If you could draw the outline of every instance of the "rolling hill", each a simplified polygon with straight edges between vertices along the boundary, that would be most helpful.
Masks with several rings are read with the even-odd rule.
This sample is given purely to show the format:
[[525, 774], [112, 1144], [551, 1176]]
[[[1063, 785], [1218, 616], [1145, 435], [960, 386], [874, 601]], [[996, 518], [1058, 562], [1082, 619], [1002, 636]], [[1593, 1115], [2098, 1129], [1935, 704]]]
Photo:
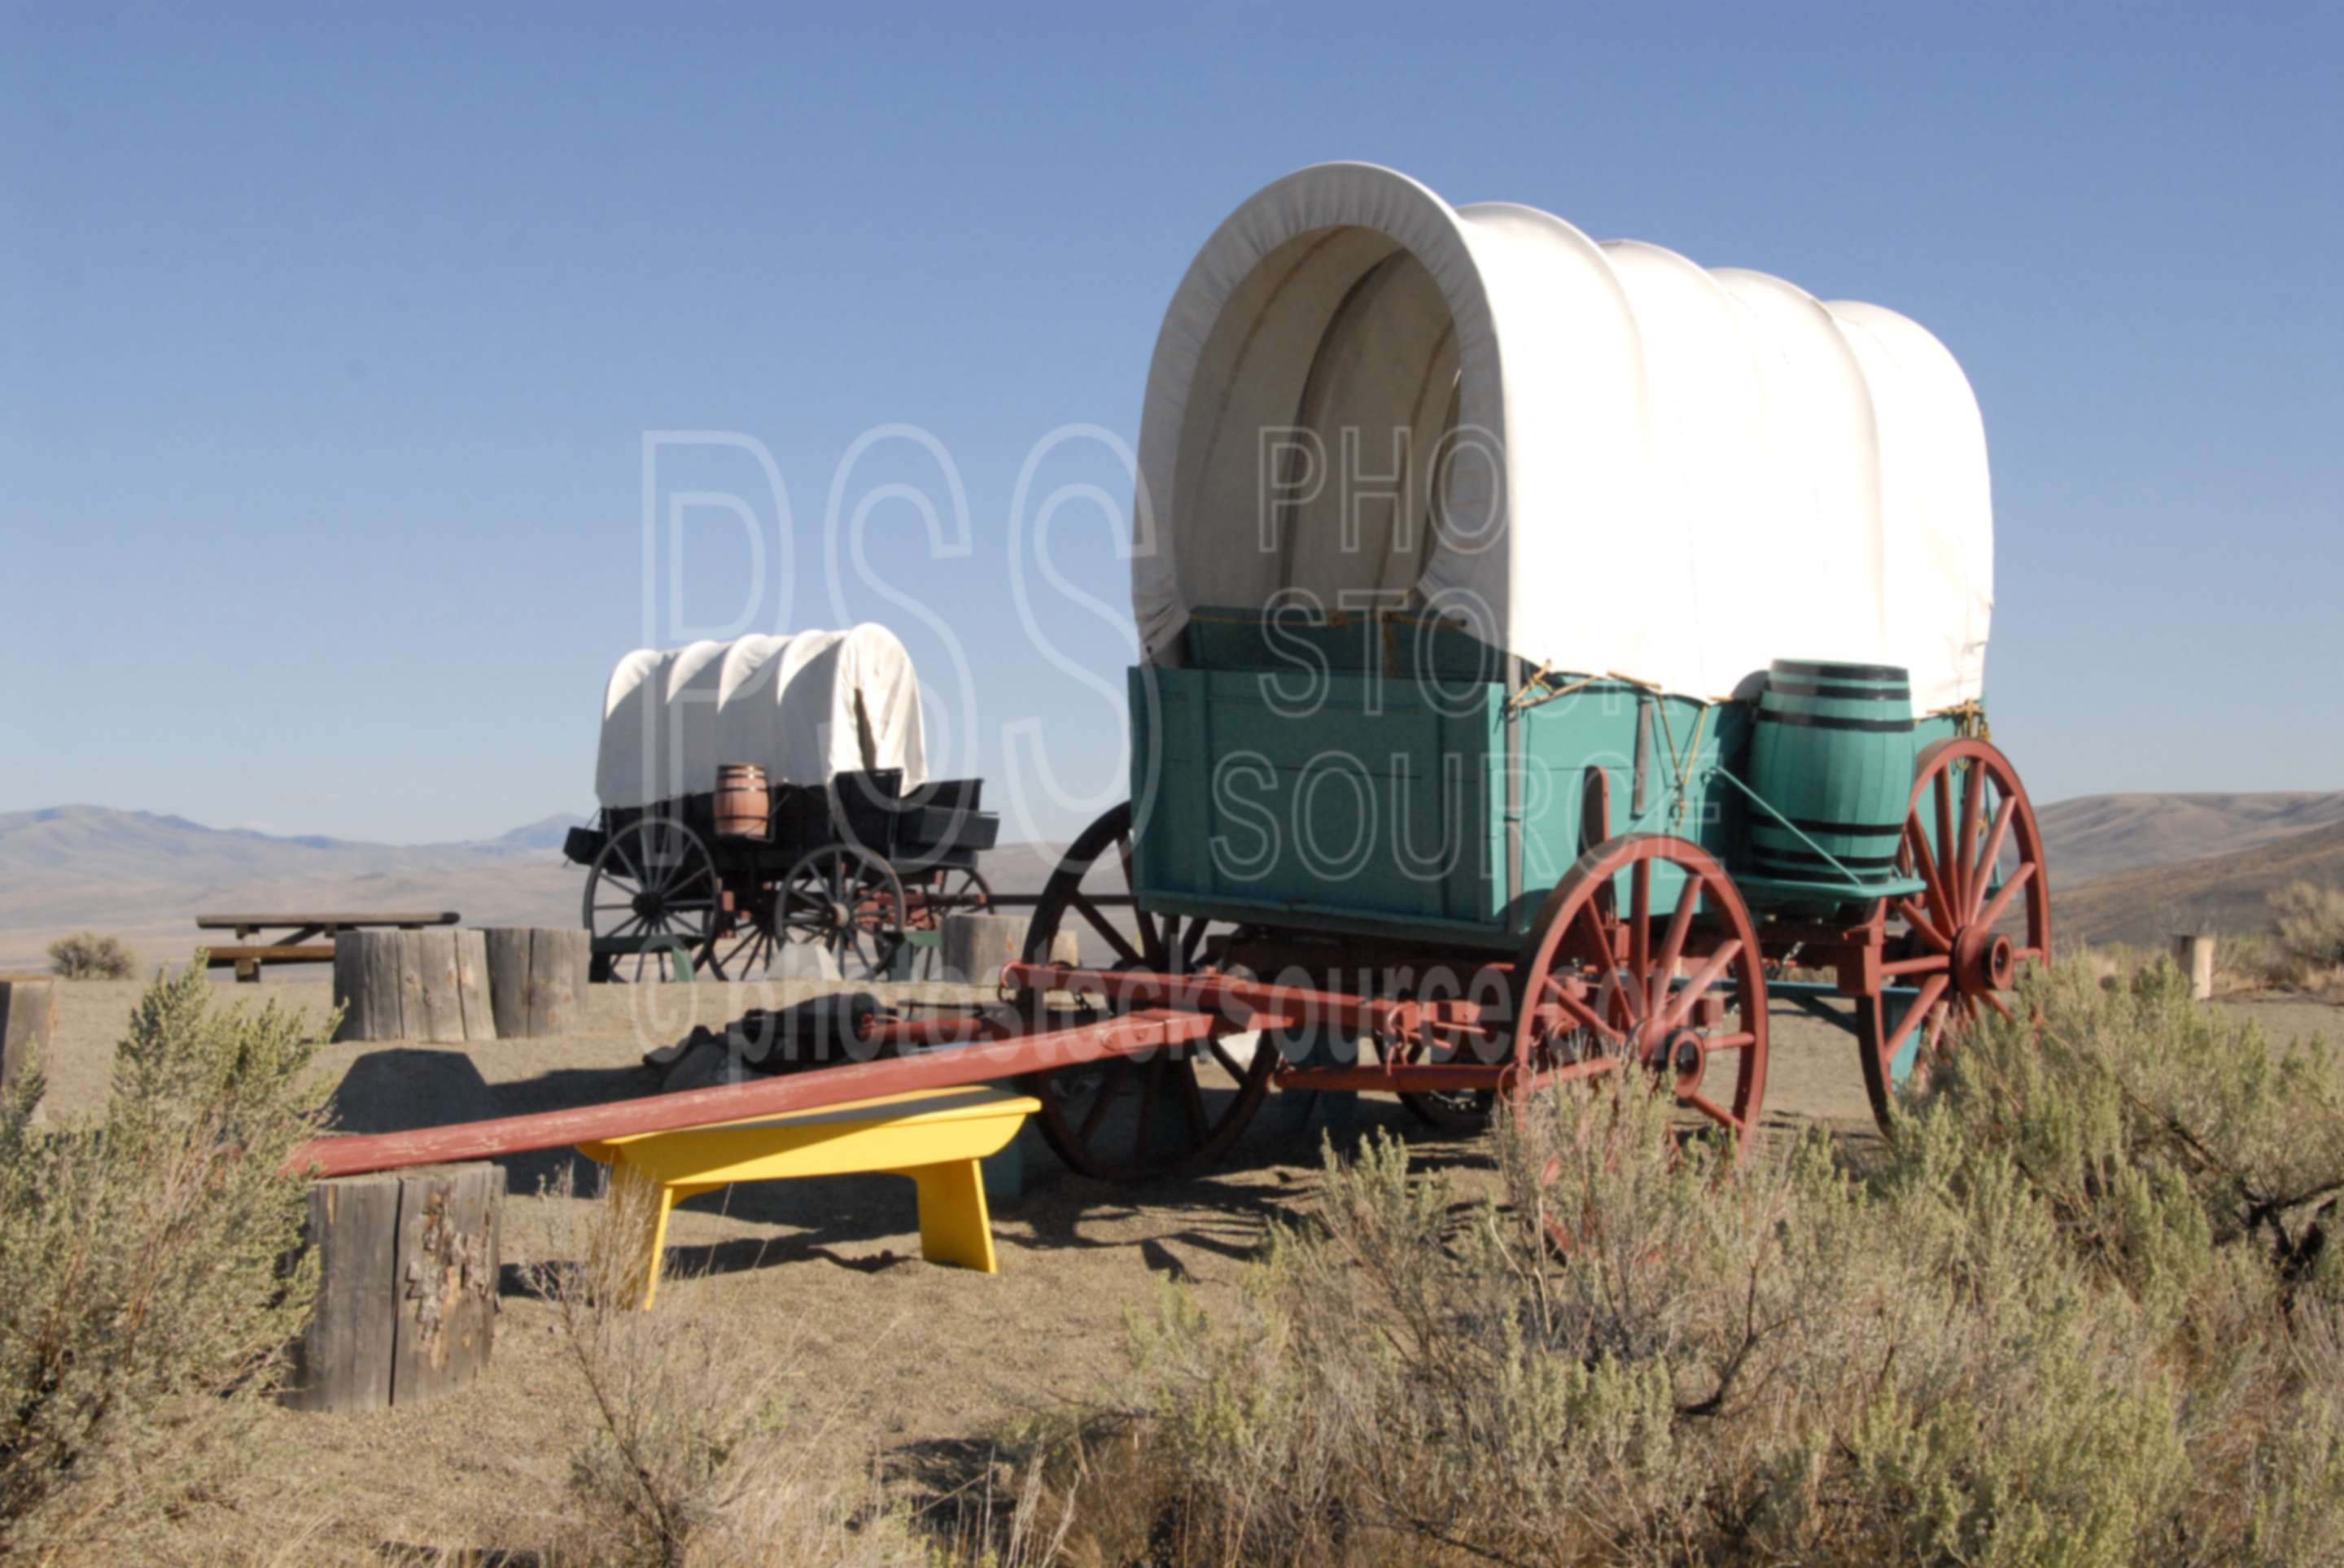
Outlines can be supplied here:
[[2037, 809], [2055, 886], [2081, 882], [2144, 867], [2177, 863], [2243, 851], [2344, 821], [2344, 792], [2133, 793], [2078, 797]]
[[2058, 943], [2121, 941], [2160, 947], [2177, 933], [2198, 930], [2233, 932], [2267, 928], [2270, 924], [2269, 895], [2295, 879], [2344, 886], [2344, 821], [2283, 837], [2265, 839], [2248, 848], [2177, 862], [2144, 866], [2079, 882], [2063, 884], [2053, 859], [2055, 940]]

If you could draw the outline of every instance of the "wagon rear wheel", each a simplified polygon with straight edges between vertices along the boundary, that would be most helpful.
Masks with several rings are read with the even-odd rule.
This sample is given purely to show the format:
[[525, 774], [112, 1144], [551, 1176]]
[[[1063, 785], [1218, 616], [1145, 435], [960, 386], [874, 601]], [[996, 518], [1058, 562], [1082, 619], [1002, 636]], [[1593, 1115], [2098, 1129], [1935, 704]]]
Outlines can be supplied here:
[[903, 889], [894, 870], [883, 859], [858, 847], [841, 843], [823, 847], [803, 857], [786, 876], [776, 897], [774, 926], [783, 942], [819, 946], [831, 954], [843, 979], [867, 980], [885, 977], [904, 940], [905, 910]]
[[1921, 894], [1895, 901], [1887, 917], [1904, 927], [1886, 940], [1885, 982], [1911, 994], [1862, 999], [1856, 1011], [1861, 1061], [1876, 1118], [1886, 1131], [1896, 1092], [1925, 1081], [1932, 1060], [1956, 1046], [1961, 1033], [1988, 1010], [2010, 1017], [2008, 996], [2021, 965], [2049, 961], [2051, 937], [2050, 899], [2041, 839], [2030, 800], [2006, 757], [1985, 739], [1955, 739], [1935, 743], [1919, 759], [1898, 860], [1899, 871], [1926, 883]]
[[1531, 946], [1519, 970], [1514, 1053], [1516, 1094], [1528, 1094], [1551, 1075], [1603, 1061], [1642, 1068], [1671, 1082], [1677, 1105], [1693, 1128], [1716, 1127], [1737, 1155], [1759, 1125], [1767, 1063], [1767, 1010], [1761, 949], [1748, 910], [1723, 866], [1696, 845], [1672, 837], [1632, 834], [1613, 838], [1587, 850], [1548, 897], [1536, 923]]
[[673, 979], [707, 950], [715, 930], [720, 887], [716, 867], [706, 843], [688, 827], [668, 817], [647, 815], [611, 833], [591, 864], [582, 897], [582, 922], [592, 938], [591, 974], [601, 980], [639, 981]]
[[[1130, 1181], [1190, 1169], [1220, 1154], [1238, 1136], [1262, 1102], [1278, 1052], [1270, 1040], [1230, 1037], [1154, 1050], [1143, 1057], [1116, 1057], [1033, 1075], [1031, 1091], [1041, 1103], [1038, 1124], [1052, 1148], [1069, 1168], [1099, 1180]], [[1207, 922], [1099, 901], [1130, 895], [1133, 816], [1128, 803], [1111, 809], [1076, 839], [1046, 886], [1029, 922], [1024, 958], [1030, 963], [1046, 963], [1061, 930], [1079, 932], [1088, 962], [1116, 970], [1192, 974], [1208, 966], [1213, 932]], [[1127, 1010], [1105, 997], [1075, 997], [1075, 1010], [1090, 1018]]]

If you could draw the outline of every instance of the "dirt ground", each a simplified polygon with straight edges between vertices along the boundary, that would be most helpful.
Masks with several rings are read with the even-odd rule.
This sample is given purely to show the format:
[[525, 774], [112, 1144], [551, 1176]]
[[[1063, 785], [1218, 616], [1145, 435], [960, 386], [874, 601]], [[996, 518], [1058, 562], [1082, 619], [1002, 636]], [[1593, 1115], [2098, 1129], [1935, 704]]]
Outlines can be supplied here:
[[[913, 1496], [947, 1487], [983, 1459], [987, 1436], [1032, 1413], [1115, 1401], [1131, 1309], [1146, 1310], [1166, 1277], [1193, 1282], [1207, 1307], [1231, 1286], [1270, 1217], [1296, 1211], [1310, 1194], [1325, 1118], [1285, 1115], [1275, 1098], [1231, 1156], [1212, 1172], [1130, 1192], [1070, 1174], [1029, 1138], [1023, 1196], [994, 1204], [1002, 1271], [991, 1278], [921, 1262], [910, 1184], [883, 1176], [741, 1187], [692, 1201], [676, 1215], [660, 1312], [710, 1313], [743, 1326], [743, 1354], [777, 1356], [789, 1366], [789, 1408], [839, 1450], [872, 1457]], [[182, 1548], [191, 1559], [374, 1560], [389, 1545], [489, 1544], [480, 1532], [525, 1530], [515, 1516], [558, 1507], [571, 1449], [586, 1421], [582, 1392], [560, 1359], [551, 1308], [526, 1292], [517, 1271], [575, 1230], [585, 1204], [537, 1195], [575, 1157], [563, 1151], [510, 1159], [504, 1226], [506, 1282], [492, 1366], [470, 1390], [426, 1408], [348, 1415], [272, 1414], [247, 1487], [190, 1523]], [[658, 1091], [642, 1050], [730, 1015], [717, 989], [596, 987], [587, 1033], [468, 1048], [501, 1114], [572, 1106]], [[1775, 1137], [1815, 1121], [1854, 1140], [1874, 1136], [1850, 1037], [1786, 1009], [1773, 1017], [1766, 1119]], [[140, 987], [127, 982], [63, 986], [47, 1109], [56, 1115], [103, 1104], [109, 1055]], [[1424, 1161], [1470, 1171], [1487, 1167], [1472, 1139], [1430, 1132], [1393, 1100], [1358, 1101], [1352, 1133], [1380, 1127], [1408, 1136]], [[2276, 999], [2225, 1002], [2278, 1036], [2344, 1036], [2344, 1009]], [[222, 1002], [328, 1007], [323, 979], [219, 990]], [[324, 1050], [319, 1070], [338, 1076], [375, 1045], [341, 1044]], [[942, 988], [902, 988], [937, 1000]]]

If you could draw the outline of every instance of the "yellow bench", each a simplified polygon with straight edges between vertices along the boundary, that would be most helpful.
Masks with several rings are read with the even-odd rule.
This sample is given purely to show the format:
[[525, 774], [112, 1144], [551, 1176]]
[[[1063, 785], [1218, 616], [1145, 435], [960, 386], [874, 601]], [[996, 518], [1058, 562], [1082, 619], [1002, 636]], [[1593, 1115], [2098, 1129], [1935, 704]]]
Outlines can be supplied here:
[[578, 1145], [583, 1154], [611, 1167], [613, 1183], [640, 1182], [649, 1185], [642, 1307], [652, 1307], [660, 1275], [669, 1214], [677, 1201], [735, 1182], [878, 1171], [910, 1177], [916, 1185], [923, 1255], [927, 1261], [990, 1273], [999, 1271], [979, 1161], [1006, 1147], [1037, 1101], [983, 1085], [878, 1098], [806, 1112], [628, 1136]]

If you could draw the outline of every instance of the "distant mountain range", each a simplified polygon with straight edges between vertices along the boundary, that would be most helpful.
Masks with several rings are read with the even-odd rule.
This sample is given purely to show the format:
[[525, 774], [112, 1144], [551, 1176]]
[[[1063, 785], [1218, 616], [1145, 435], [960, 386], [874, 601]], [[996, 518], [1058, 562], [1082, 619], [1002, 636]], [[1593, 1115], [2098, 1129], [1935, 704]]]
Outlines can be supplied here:
[[[69, 930], [93, 926], [129, 939], [150, 962], [181, 956], [197, 944], [196, 913], [316, 909], [457, 910], [470, 924], [572, 924], [584, 874], [558, 854], [564, 832], [585, 819], [559, 812], [487, 839], [407, 846], [207, 827], [177, 816], [72, 805], [0, 815], [0, 970], [41, 967], [47, 941]], [[2265, 925], [2268, 892], [2296, 877], [2344, 882], [2344, 792], [2106, 794], [2064, 800], [2039, 809], [2060, 940], [2155, 941], [2205, 922], [2218, 930]], [[1037, 890], [1056, 857], [1056, 846], [1005, 846], [988, 859], [987, 874], [1002, 892]]]
[[42, 966], [47, 942], [66, 930], [90, 926], [123, 935], [151, 962], [184, 956], [199, 940], [192, 919], [200, 912], [268, 912], [322, 909], [456, 910], [470, 923], [574, 923], [581, 875], [557, 853], [564, 832], [584, 818], [557, 813], [489, 839], [407, 846], [208, 827], [177, 816], [82, 805], [0, 814], [0, 969]]

